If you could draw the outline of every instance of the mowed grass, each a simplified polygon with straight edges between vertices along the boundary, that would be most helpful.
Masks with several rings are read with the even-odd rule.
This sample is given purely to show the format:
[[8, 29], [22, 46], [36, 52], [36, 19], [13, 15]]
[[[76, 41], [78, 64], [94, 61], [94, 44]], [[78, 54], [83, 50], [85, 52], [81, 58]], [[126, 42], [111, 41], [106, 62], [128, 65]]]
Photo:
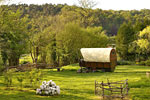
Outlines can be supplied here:
[[100, 100], [100, 98], [99, 96], [95, 96], [94, 91], [94, 84], [95, 80], [100, 81], [98, 82], [105, 81], [106, 83], [107, 79], [107, 78], [111, 81], [116, 81], [128, 79], [130, 89], [129, 92], [129, 96], [130, 100], [150, 100], [150, 79], [146, 78], [146, 72], [150, 71], [150, 67], [145, 66], [127, 65], [121, 66], [117, 66], [115, 72], [105, 72], [85, 73], [79, 73], [75, 72], [80, 68], [78, 65], [72, 65], [63, 67], [64, 69], [64, 71], [60, 72], [55, 71], [57, 70], [43, 69], [42, 72], [44, 73], [43, 80], [49, 81], [47, 80], [53, 80], [56, 84], [60, 86], [61, 92], [61, 94], [57, 96], [40, 96], [35, 94], [35, 90], [31, 88], [23, 88], [22, 90], [18, 87], [19, 83], [15, 78], [18, 74], [23, 74], [23, 72], [16, 72], [14, 78], [13, 83], [13, 87], [7, 88], [6, 87], [3, 82], [3, 76], [0, 76], [0, 100]]

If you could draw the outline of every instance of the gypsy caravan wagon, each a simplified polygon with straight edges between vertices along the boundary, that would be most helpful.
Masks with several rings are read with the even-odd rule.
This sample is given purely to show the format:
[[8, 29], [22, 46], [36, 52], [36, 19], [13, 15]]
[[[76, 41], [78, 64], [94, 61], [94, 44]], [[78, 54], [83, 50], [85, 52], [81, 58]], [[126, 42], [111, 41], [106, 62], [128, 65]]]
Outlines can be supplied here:
[[81, 68], [84, 67], [85, 67], [89, 70], [91, 71], [95, 70], [99, 70], [99, 69], [105, 72], [113, 72], [115, 69], [116, 64], [117, 66], [117, 58], [115, 49], [111, 48], [83, 48], [80, 50], [83, 57], [84, 58], [80, 60], [79, 64]]

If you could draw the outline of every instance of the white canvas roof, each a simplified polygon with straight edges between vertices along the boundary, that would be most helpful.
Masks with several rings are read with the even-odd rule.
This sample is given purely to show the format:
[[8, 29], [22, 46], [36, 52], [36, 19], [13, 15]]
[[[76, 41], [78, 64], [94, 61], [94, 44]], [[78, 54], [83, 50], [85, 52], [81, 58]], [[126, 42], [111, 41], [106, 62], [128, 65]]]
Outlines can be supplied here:
[[80, 50], [83, 57], [84, 61], [91, 62], [110, 62], [110, 55], [112, 48], [83, 48]]

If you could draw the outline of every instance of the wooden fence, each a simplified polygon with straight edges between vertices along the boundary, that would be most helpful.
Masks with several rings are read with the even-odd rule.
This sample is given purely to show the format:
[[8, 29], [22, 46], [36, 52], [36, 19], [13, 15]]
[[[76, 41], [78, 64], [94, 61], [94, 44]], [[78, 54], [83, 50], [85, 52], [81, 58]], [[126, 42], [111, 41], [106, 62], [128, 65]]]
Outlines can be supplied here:
[[100, 95], [104, 98], [103, 99], [106, 97], [111, 98], [121, 98], [121, 99], [125, 98], [128, 94], [129, 89], [128, 86], [128, 79], [120, 81], [114, 82], [110, 82], [107, 78], [107, 83], [102, 82], [104, 81], [100, 82], [95, 81], [95, 95]]

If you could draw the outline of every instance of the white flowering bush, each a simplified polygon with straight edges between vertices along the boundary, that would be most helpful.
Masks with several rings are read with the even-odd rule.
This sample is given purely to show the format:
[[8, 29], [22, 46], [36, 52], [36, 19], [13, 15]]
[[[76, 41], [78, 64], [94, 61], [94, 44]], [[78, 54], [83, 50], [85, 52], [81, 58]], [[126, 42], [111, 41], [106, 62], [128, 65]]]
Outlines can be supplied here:
[[41, 88], [36, 90], [36, 94], [43, 95], [51, 96], [55, 95], [59, 95], [60, 93], [60, 87], [59, 86], [55, 86], [57, 85], [51, 80], [47, 82], [45, 81], [43, 81], [41, 86], [39, 87]]

